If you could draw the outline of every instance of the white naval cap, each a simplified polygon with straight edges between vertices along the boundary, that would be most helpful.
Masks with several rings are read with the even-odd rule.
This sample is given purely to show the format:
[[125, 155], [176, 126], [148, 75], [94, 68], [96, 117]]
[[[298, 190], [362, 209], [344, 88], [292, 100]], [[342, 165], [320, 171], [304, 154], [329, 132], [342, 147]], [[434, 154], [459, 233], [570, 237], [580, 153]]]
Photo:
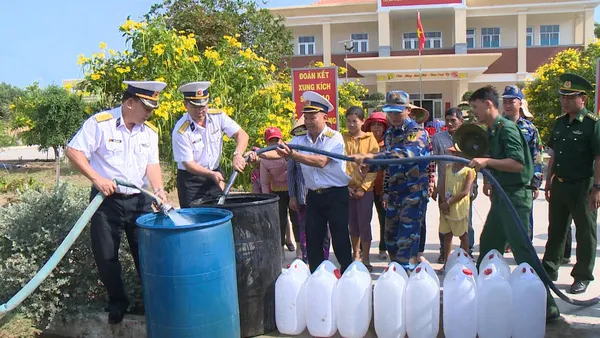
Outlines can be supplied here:
[[138, 97], [147, 107], [154, 109], [158, 107], [159, 93], [165, 88], [167, 84], [163, 82], [157, 81], [123, 81], [127, 86], [126, 92]]
[[324, 97], [316, 92], [310, 91], [306, 91], [302, 93], [302, 100], [304, 105], [303, 108], [303, 113], [313, 113], [322, 112], [326, 113], [331, 112], [334, 108], [332, 104]]
[[185, 84], [179, 87], [179, 91], [183, 92], [184, 99], [189, 101], [192, 105], [199, 106], [206, 106], [209, 101], [209, 94], [208, 89], [212, 83], [208, 81], [202, 81], [200, 82], [193, 82]]

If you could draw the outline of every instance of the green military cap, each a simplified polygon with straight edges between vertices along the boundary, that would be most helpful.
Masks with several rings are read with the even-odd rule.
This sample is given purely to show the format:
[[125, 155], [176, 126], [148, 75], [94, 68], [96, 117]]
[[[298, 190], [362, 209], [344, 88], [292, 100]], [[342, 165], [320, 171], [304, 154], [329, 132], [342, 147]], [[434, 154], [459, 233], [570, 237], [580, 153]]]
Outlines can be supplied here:
[[569, 73], [565, 73], [560, 75], [559, 79], [561, 84], [559, 90], [559, 94], [564, 95], [569, 95], [588, 94], [588, 91], [593, 91], [593, 86], [585, 79], [581, 76]]
[[453, 140], [454, 146], [459, 156], [469, 158], [475, 158], [484, 157], [488, 154], [489, 148], [488, 135], [485, 129], [478, 125], [473, 123], [465, 123], [456, 130], [453, 136]]

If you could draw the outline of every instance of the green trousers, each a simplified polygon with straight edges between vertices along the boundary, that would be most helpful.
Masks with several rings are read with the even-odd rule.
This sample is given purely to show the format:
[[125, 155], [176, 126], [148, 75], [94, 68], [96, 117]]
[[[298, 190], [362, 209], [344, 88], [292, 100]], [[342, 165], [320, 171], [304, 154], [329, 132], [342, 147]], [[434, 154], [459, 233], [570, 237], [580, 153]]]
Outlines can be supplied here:
[[[509, 208], [497, 193], [493, 193], [492, 198], [491, 207], [480, 237], [480, 253], [477, 264], [478, 272], [486, 267], [480, 267], [482, 259], [490, 250], [495, 249], [503, 253], [507, 244], [510, 246], [517, 264], [526, 262], [534, 268], [540, 276], [543, 272], [533, 264], [533, 260], [527, 248], [527, 242], [530, 238], [524, 238], [513, 219], [512, 215]], [[531, 191], [524, 188], [514, 191], [507, 189], [506, 193], [517, 212], [527, 234], [529, 226], [529, 218], [532, 206]], [[547, 314], [558, 312], [558, 308], [547, 286]]]
[[570, 228], [570, 222], [571, 216], [575, 224], [576, 252], [577, 261], [572, 270], [571, 275], [575, 281], [594, 281], [593, 271], [595, 262], [597, 239], [597, 210], [590, 210], [588, 198], [593, 180], [591, 178], [572, 182], [561, 182], [557, 179], [553, 179], [549, 210], [549, 220], [548, 239], [546, 244], [543, 265], [550, 277], [555, 281], [558, 276], [558, 270], [562, 260], [567, 236], [567, 232]]

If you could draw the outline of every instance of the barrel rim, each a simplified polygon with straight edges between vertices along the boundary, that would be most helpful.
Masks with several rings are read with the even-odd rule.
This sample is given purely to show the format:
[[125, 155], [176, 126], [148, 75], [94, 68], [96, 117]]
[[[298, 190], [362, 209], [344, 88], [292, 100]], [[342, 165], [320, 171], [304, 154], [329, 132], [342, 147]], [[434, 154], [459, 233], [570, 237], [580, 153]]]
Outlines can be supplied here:
[[185, 215], [196, 215], [200, 211], [204, 214], [209, 214], [222, 216], [222, 218], [207, 222], [199, 223], [195, 223], [190, 225], [176, 226], [167, 226], [163, 225], [159, 226], [147, 224], [151, 220], [160, 217], [168, 218], [168, 216], [159, 212], [157, 213], [150, 213], [142, 215], [136, 219], [136, 223], [140, 228], [149, 229], [178, 230], [187, 230], [199, 228], [207, 228], [217, 226], [227, 222], [230, 222], [233, 217], [233, 213], [227, 209], [215, 208], [184, 208], [180, 209], [176, 209], [178, 213]]
[[[241, 208], [245, 207], [258, 206], [268, 204], [279, 201], [279, 196], [275, 194], [271, 193], [237, 193], [228, 195], [226, 199], [224, 204], [220, 205], [216, 204], [221, 196], [214, 196], [206, 197], [192, 201], [190, 204], [195, 208], [211, 208], [222, 209]], [[227, 200], [235, 198], [237, 197], [245, 197], [264, 198], [264, 200], [255, 201], [249, 202], [237, 203], [233, 203], [227, 204]], [[198, 201], [214, 202], [215, 204], [197, 204]]]

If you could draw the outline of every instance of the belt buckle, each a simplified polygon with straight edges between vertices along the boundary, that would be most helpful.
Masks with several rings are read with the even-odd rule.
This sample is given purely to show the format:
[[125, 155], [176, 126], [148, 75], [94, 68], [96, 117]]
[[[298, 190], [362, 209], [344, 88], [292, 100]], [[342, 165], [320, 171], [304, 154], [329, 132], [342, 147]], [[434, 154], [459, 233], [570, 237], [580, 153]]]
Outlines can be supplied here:
[[324, 189], [322, 188], [320, 188], [313, 191], [317, 194], [322, 194], [324, 191]]
[[557, 178], [560, 183], [564, 183], [564, 179], [561, 178], [557, 176]]

